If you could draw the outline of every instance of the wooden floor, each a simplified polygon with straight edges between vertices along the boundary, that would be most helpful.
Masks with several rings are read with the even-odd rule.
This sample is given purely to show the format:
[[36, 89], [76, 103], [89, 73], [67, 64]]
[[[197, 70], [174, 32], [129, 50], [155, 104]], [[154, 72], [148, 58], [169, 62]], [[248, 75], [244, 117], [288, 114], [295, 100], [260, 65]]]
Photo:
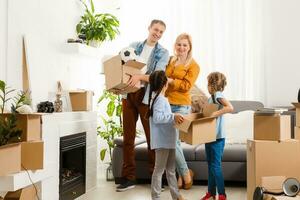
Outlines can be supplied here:
[[[89, 192], [85, 195], [78, 199], [83, 200], [121, 200], [151, 200], [150, 189], [150, 184], [139, 184], [133, 189], [123, 192], [115, 192], [116, 186], [113, 182], [108, 182], [103, 178], [99, 178], [97, 188]], [[246, 186], [239, 186], [230, 184], [230, 186], [226, 186], [226, 191], [228, 200], [246, 200]], [[205, 193], [208, 187], [204, 185], [195, 185], [189, 190], [180, 190], [185, 199], [190, 200], [199, 200]], [[161, 198], [163, 200], [172, 200], [169, 190], [167, 186], [163, 192], [162, 191]]]

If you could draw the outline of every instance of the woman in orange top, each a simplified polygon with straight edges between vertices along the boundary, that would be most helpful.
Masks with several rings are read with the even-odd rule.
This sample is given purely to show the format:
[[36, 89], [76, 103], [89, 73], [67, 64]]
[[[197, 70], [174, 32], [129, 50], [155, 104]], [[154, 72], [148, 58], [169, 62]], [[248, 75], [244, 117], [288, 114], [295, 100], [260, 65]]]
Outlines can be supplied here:
[[[183, 33], [178, 36], [175, 43], [174, 48], [174, 55], [171, 59], [166, 69], [166, 75], [167, 75], [169, 84], [166, 93], [168, 99], [173, 113], [189, 114], [191, 109], [191, 103], [190, 90], [194, 84], [198, 76], [200, 70], [199, 66], [196, 62], [192, 57], [192, 42], [190, 34]], [[188, 189], [192, 186], [193, 182], [193, 172], [189, 170], [186, 162], [184, 156], [178, 134], [178, 129], [177, 131], [176, 154], [176, 165], [177, 171], [179, 175], [178, 182], [178, 187], [181, 188]]]

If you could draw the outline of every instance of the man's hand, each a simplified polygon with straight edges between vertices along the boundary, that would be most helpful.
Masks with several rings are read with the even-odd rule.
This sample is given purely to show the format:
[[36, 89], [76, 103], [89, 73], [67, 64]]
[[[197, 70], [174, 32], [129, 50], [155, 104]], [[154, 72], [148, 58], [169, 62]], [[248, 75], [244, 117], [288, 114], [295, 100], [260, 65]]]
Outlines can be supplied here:
[[129, 85], [127, 86], [133, 87], [141, 80], [140, 75], [129, 75], [131, 76], [127, 83]]
[[174, 119], [176, 124], [181, 124], [184, 120], [183, 116], [181, 114], [177, 113], [174, 114]]

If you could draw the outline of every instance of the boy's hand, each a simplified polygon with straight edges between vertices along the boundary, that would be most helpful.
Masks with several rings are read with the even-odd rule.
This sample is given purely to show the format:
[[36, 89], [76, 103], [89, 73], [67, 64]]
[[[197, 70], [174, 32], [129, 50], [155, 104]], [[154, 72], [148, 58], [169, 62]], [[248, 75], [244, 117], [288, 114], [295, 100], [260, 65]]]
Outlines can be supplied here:
[[177, 113], [174, 114], [174, 119], [176, 124], [181, 124], [184, 120], [183, 116], [181, 114]]

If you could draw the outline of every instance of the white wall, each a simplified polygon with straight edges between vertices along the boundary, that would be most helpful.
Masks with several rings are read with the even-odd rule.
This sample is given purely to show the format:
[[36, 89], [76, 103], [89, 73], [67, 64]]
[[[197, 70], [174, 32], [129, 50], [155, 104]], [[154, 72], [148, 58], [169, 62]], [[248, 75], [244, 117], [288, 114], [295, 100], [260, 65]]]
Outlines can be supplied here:
[[[78, 88], [94, 90], [96, 92], [95, 99], [98, 98], [103, 89], [103, 76], [100, 75], [101, 61], [101, 56], [95, 57], [84, 56], [70, 53], [66, 44], [67, 39], [76, 37], [75, 26], [79, 21], [84, 9], [79, 0], [66, 0], [62, 1], [58, 0], [26, 0], [22, 1], [16, 0], [0, 1], [0, 27], [0, 78], [5, 79], [10, 86], [18, 89], [22, 89], [22, 36], [26, 35], [28, 63], [33, 103], [36, 104], [41, 101], [48, 100], [48, 92], [56, 91], [56, 81], [61, 80], [63, 85], [63, 89], [74, 89]], [[108, 3], [102, 0], [95, 2], [96, 8], [100, 8], [105, 11], [113, 13], [116, 9], [118, 0]], [[100, 51], [105, 52], [105, 47]]]
[[265, 47], [265, 56], [266, 75], [265, 79], [266, 89], [265, 93], [266, 99], [266, 105], [274, 106], [277, 105], [292, 105], [289, 103], [297, 100], [297, 93], [300, 86], [300, 28], [299, 24], [300, 12], [299, 13], [300, 4], [300, 0], [288, 0], [284, 1], [280, 0], [267, 0], [264, 7], [265, 15], [264, 29]]
[[7, 0], [1, 0], [0, 3], [0, 80], [5, 80], [6, 78], [6, 72], [5, 68], [6, 64], [6, 49], [7, 27]]

